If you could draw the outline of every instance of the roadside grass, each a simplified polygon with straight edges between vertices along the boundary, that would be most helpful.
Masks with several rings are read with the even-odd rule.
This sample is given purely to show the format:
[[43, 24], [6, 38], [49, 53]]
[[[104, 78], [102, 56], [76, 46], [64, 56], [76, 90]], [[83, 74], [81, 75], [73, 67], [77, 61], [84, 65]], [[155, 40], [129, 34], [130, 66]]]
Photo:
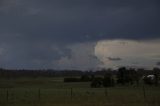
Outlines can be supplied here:
[[23, 78], [19, 79], [0, 79], [0, 106], [160, 106], [160, 87], [149, 86], [145, 86], [145, 96], [144, 94], [144, 90], [142, 86], [137, 87], [129, 86], [118, 86], [110, 88], [90, 88], [90, 84], [89, 82], [69, 83], [63, 83], [63, 78], [35, 78], [37, 79], [29, 78]]

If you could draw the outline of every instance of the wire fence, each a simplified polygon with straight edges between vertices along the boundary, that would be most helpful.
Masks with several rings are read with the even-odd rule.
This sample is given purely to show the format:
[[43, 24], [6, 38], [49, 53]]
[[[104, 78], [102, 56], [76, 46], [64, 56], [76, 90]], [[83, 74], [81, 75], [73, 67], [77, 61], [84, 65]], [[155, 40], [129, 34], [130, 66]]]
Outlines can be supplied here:
[[143, 86], [142, 88], [134, 88], [136, 89], [130, 88], [94, 88], [96, 89], [90, 88], [78, 88], [62, 89], [64, 88], [58, 89], [44, 89], [36, 88], [32, 89], [28, 88], [14, 88], [4, 89], [0, 89], [0, 106], [6, 104], [15, 104], [19, 103], [28, 104], [33, 104], [54, 103], [65, 103], [70, 102], [68, 103], [75, 102], [94, 102], [99, 101], [97, 102], [114, 103], [139, 103], [145, 103], [146, 105], [151, 104], [155, 104], [155, 106], [160, 104], [160, 91], [158, 88], [153, 90], [152, 89], [148, 89]]

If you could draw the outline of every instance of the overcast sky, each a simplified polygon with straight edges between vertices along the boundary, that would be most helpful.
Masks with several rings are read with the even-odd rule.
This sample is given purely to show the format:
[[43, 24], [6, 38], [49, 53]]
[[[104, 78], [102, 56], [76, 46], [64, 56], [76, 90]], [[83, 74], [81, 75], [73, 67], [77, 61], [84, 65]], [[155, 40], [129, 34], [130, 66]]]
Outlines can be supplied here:
[[160, 4], [159, 0], [0, 0], [0, 67], [4, 68], [33, 69], [49, 68], [58, 69], [84, 69], [82, 70], [101, 68], [110, 68], [122, 66], [149, 67], [158, 67], [160, 60], [160, 14], [159, 16], [160, 8]]

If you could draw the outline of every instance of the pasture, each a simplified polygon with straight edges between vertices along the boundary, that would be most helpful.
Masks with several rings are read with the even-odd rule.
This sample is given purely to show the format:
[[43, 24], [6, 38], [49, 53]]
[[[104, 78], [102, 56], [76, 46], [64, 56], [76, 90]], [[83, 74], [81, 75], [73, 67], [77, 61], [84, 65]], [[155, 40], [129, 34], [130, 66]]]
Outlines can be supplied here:
[[160, 87], [148, 86], [143, 87], [141, 86], [137, 87], [133, 86], [119, 86], [108, 88], [90, 88], [90, 82], [65, 83], [63, 82], [63, 78], [35, 78], [37, 79], [31, 78], [20, 78], [16, 79], [0, 79], [0, 106], [160, 106]]

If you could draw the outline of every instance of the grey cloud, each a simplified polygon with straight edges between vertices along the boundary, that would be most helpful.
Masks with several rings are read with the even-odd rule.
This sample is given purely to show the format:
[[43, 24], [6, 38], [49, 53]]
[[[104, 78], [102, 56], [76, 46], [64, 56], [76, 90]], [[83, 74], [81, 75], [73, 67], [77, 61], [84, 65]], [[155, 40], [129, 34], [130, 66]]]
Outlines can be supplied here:
[[[94, 40], [108, 38], [112, 39], [120, 38], [139, 39], [159, 37], [159, 20], [157, 16], [159, 8], [157, 2], [153, 0], [154, 1], [146, 0], [148, 1], [141, 0], [139, 1], [135, 0], [134, 2], [130, 0], [128, 1], [123, 0], [114, 2], [112, 1], [100, 0], [102, 1], [92, 0], [82, 1], [78, 0], [74, 1], [73, 0], [67, 1], [62, 0], [60, 1], [56, 0], [52, 1], [41, 1], [33, 0], [31, 1], [24, 1], [23, 6], [18, 8], [14, 11], [6, 16], [7, 15], [2, 15], [1, 20], [2, 21], [1, 28], [2, 32], [10, 32], [21, 33], [25, 35], [30, 39], [34, 39], [38, 37], [44, 39], [52, 38], [53, 39], [65, 42], [78, 41], [86, 41], [86, 35], [91, 35], [90, 40]], [[25, 9], [20, 8], [34, 8], [40, 9], [41, 12], [36, 15], [31, 15], [25, 16], [20, 13], [17, 13], [17, 11], [24, 11]], [[100, 33], [103, 33], [103, 35], [99, 36]], [[13, 14], [16, 12], [16, 15]]]
[[156, 65], [159, 66], [160, 66], [160, 62], [157, 62]]
[[101, 63], [96, 57], [95, 59], [94, 50], [94, 45], [96, 45], [92, 42], [88, 43], [80, 43], [72, 45], [70, 45], [66, 48], [70, 48], [71, 52], [71, 56], [70, 58], [65, 56], [61, 57], [62, 58], [56, 61], [53, 61], [53, 65], [54, 63], [56, 68], [65, 69], [63, 68], [70, 69], [79, 69], [83, 70], [90, 69], [94, 69], [98, 68]]
[[[41, 42], [37, 43], [31, 43], [31, 44], [24, 42], [24, 44], [18, 42], [13, 44], [11, 43], [4, 44], [2, 45], [1, 43], [1, 47], [4, 52], [2, 51], [0, 58], [0, 63], [1, 67], [10, 68], [45, 68], [54, 68], [54, 64], [53, 66], [52, 61], [60, 60], [59, 59], [64, 56], [69, 57], [70, 57], [71, 53], [70, 54], [70, 49], [68, 49], [65, 47], [59, 45]], [[59, 49], [57, 50], [52, 48], [52, 46], [55, 46]]]
[[14, 4], [16, 0], [0, 0], [0, 4], [1, 8], [2, 6], [13, 5]]
[[118, 57], [107, 57], [108, 60], [113, 61], [121, 61], [122, 59]]
[[159, 59], [160, 57], [160, 55], [155, 55], [152, 57], [157, 58]]
[[[73, 62], [73, 54], [72, 50], [67, 48], [68, 45], [75, 45], [80, 43], [93, 42], [103, 39], [150, 39], [159, 38], [160, 33], [159, 28], [160, 23], [158, 14], [160, 9], [159, 6], [159, 2], [156, 0], [92, 0], [0, 0], [0, 47], [4, 49], [6, 53], [0, 61], [2, 66], [23, 67], [32, 67], [36, 66], [37, 68], [42, 66], [47, 67], [52, 67], [57, 66], [50, 63], [54, 60], [57, 61], [65, 57], [65, 59]], [[93, 54], [88, 54], [89, 59], [91, 58], [95, 58]], [[16, 60], [16, 62], [13, 61]]]

